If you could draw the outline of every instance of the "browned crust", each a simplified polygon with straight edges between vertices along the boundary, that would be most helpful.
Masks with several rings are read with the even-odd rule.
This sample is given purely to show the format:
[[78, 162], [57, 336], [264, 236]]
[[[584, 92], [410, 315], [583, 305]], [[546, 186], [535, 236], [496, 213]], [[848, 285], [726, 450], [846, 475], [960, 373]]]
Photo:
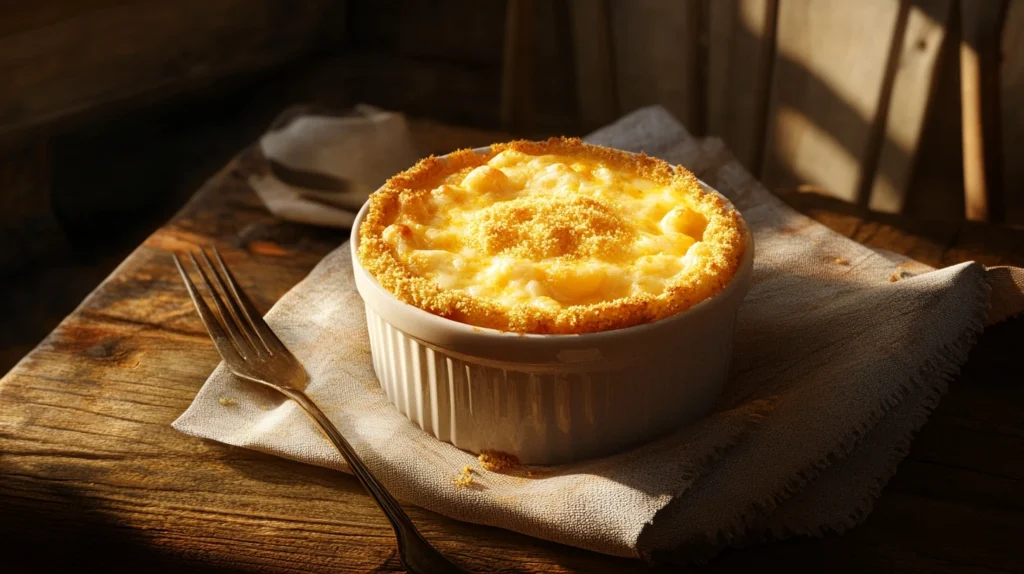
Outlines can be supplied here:
[[[552, 138], [544, 142], [518, 141], [491, 145], [489, 153], [479, 154], [467, 148], [442, 157], [429, 157], [390, 179], [380, 190], [371, 195], [367, 214], [360, 227], [358, 255], [361, 263], [383, 287], [403, 301], [434, 314], [467, 324], [521, 333], [575, 334], [610, 330], [644, 324], [679, 313], [724, 289], [736, 272], [745, 248], [741, 219], [719, 196], [704, 192], [693, 173], [681, 166], [673, 166], [656, 158], [583, 143], [578, 138]], [[450, 174], [482, 165], [503, 150], [515, 150], [529, 155], [562, 154], [597, 160], [617, 169], [632, 171], [642, 177], [663, 185], [672, 185], [685, 194], [692, 208], [708, 220], [703, 239], [706, 251], [700, 265], [679, 276], [658, 296], [643, 294], [587, 305], [574, 305], [555, 310], [519, 305], [509, 308], [462, 291], [445, 289], [409, 269], [381, 234], [398, 215], [403, 198], [429, 192]]]

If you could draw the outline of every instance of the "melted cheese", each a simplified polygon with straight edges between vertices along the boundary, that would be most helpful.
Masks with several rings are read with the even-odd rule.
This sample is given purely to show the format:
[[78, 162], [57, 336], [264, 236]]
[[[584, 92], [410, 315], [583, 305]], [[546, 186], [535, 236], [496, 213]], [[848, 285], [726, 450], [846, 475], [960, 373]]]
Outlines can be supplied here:
[[639, 294], [660, 295], [673, 278], [696, 262], [707, 220], [687, 205], [684, 196], [676, 189], [609, 168], [599, 161], [556, 155], [531, 156], [515, 150], [504, 150], [484, 165], [449, 175], [443, 184], [426, 193], [404, 196], [398, 216], [384, 229], [383, 237], [410, 269], [444, 289], [461, 290], [475, 297], [489, 299], [507, 308], [523, 303], [540, 308], [558, 308], [608, 301]]

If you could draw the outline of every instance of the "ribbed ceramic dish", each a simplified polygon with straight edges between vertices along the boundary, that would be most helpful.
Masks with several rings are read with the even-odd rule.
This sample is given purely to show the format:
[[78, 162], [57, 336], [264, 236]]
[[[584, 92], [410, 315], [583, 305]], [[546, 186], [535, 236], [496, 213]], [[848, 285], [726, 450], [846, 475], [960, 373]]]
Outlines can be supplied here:
[[[525, 464], [552, 464], [607, 455], [648, 440], [703, 417], [715, 407], [729, 372], [736, 312], [750, 287], [754, 250], [753, 239], [743, 222], [747, 246], [736, 275], [723, 291], [680, 314], [636, 327], [578, 335], [524, 335], [475, 327], [434, 315], [400, 301], [386, 290], [358, 263], [358, 231], [368, 209], [365, 204], [354, 222], [351, 245], [356, 286], [365, 304], [374, 370], [390, 401], [408, 418], [433, 436], [470, 452], [498, 451], [515, 455]], [[703, 183], [706, 192], [718, 193]]]

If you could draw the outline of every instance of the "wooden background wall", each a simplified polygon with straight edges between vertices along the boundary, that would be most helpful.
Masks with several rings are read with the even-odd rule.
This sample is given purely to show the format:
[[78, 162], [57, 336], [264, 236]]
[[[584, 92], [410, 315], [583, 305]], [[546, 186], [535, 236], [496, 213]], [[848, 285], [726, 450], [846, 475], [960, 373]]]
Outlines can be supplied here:
[[[350, 6], [351, 51], [380, 58], [377, 74], [390, 77], [391, 94], [366, 85], [364, 97], [385, 105], [465, 123], [500, 127], [522, 134], [582, 133], [637, 107], [658, 103], [671, 110], [694, 134], [721, 136], [744, 164], [770, 187], [814, 189], [872, 209], [930, 218], [973, 218], [1024, 224], [1024, 162], [1016, 161], [1024, 144], [1024, 0], [509, 0], [505, 2], [387, 0]], [[395, 70], [403, 66], [428, 71], [434, 90]], [[965, 194], [984, 200], [973, 212]]]
[[[459, 124], [503, 129], [518, 135], [582, 134], [637, 107], [658, 103], [671, 110], [694, 134], [721, 136], [744, 164], [771, 188], [812, 188], [873, 209], [901, 212], [924, 218], [984, 218], [1024, 225], [1024, 29], [1024, 0], [384, 0], [343, 2], [339, 0], [42, 0], [0, 3], [0, 246], [0, 270], [11, 269], [62, 242], [68, 218], [82, 220], [113, 205], [146, 208], [140, 197], [106, 197], [96, 181], [87, 192], [61, 167], [90, 151], [92, 163], [108, 161], [91, 143], [87, 126], [132, 122], [127, 112], [198, 93], [222, 82], [321, 58], [313, 74], [302, 77], [334, 101], [363, 101]], [[267, 84], [233, 96], [241, 103], [275, 86]], [[135, 150], [115, 149], [109, 160], [131, 162]], [[54, 205], [53, 183], [67, 190]], [[135, 136], [162, 139], [159, 128]]]
[[[116, 197], [102, 185], [111, 181], [107, 174], [137, 170], [138, 142], [101, 146], [97, 132], [110, 124], [137, 122], [139, 130], [149, 132], [152, 149], [163, 147], [160, 128], [149, 118], [132, 117], [134, 111], [186, 100], [191, 105], [232, 81], [298, 60], [334, 40], [344, 25], [343, 3], [331, 0], [138, 0], [37, 0], [0, 2], [0, 273], [16, 270], [36, 258], [70, 249], [65, 226], [117, 208], [129, 215], [130, 209], [151, 207], [153, 198], [142, 193]], [[86, 155], [97, 164], [84, 171], [76, 169]], [[65, 181], [76, 175], [101, 175], [94, 181]], [[61, 185], [67, 192], [57, 200], [53, 185]]]
[[741, 161], [770, 187], [808, 186], [871, 209], [930, 217], [983, 219], [1024, 223], [1024, 124], [1024, 0], [862, 0], [854, 1], [774, 0], [580, 0], [571, 2], [580, 123], [591, 126], [644, 104], [662, 103], [697, 134], [723, 137]]

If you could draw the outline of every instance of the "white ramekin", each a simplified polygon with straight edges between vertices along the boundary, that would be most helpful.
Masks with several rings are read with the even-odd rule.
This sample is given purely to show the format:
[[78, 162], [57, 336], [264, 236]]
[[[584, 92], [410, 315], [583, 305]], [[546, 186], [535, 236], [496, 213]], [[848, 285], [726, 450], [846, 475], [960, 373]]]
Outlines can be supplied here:
[[[736, 275], [723, 291], [680, 314], [636, 327], [578, 335], [524, 335], [480, 328], [439, 317], [398, 300], [361, 266], [357, 255], [359, 230], [369, 204], [362, 207], [353, 225], [351, 247], [356, 286], [364, 302], [375, 372], [390, 401], [409, 419], [440, 440], [471, 452], [498, 451], [515, 455], [525, 464], [553, 464], [607, 455], [648, 440], [696, 420], [713, 411], [728, 376], [736, 313], [751, 284], [754, 242], [744, 222], [747, 246]], [[702, 182], [707, 192], [718, 193]]]

